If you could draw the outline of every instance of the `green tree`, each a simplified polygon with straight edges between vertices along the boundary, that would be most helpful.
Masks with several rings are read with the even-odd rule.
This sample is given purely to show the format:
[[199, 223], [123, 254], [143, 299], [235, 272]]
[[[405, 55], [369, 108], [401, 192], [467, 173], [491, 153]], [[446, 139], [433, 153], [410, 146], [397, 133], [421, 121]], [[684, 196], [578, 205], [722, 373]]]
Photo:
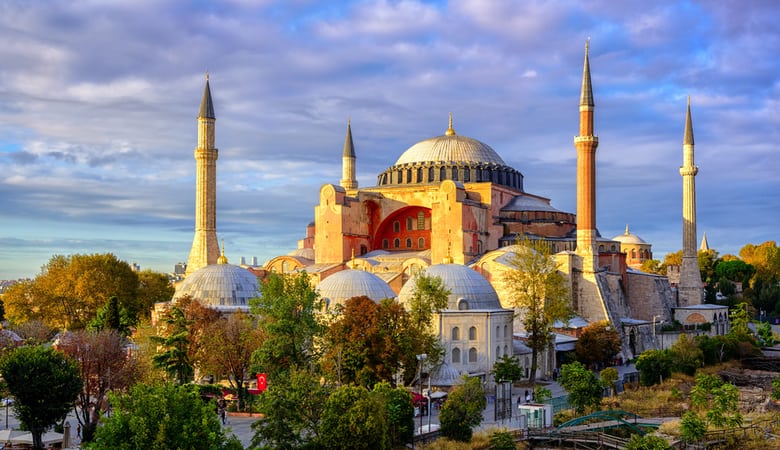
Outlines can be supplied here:
[[729, 280], [742, 283], [744, 287], [748, 286], [750, 280], [756, 271], [752, 265], [748, 264], [741, 260], [732, 260], [730, 261], [720, 261], [715, 268], [715, 274], [719, 277], [723, 277]]
[[693, 375], [698, 368], [702, 367], [704, 357], [703, 352], [694, 339], [685, 334], [681, 334], [676, 342], [670, 347], [669, 352], [673, 362], [673, 370], [684, 373], [688, 375]]
[[516, 450], [517, 446], [513, 434], [507, 431], [495, 431], [490, 435], [489, 440], [489, 450]]
[[163, 336], [152, 336], [151, 340], [159, 346], [161, 350], [152, 357], [153, 365], [167, 373], [170, 378], [180, 385], [192, 382], [194, 374], [194, 368], [189, 354], [190, 336], [189, 326], [194, 322], [186, 318], [184, 310], [174, 304], [162, 316], [161, 320], [166, 326]]
[[98, 310], [94, 319], [89, 324], [87, 328], [93, 330], [113, 329], [125, 336], [131, 335], [131, 329], [137, 322], [137, 318], [129, 313], [126, 308], [121, 306], [117, 297], [113, 295], [102, 308]]
[[608, 365], [621, 350], [621, 340], [619, 334], [608, 321], [593, 322], [585, 328], [575, 344], [575, 353], [577, 360], [587, 366], [594, 364], [600, 366]]
[[769, 347], [775, 344], [775, 338], [772, 329], [771, 325], [767, 322], [763, 322], [757, 325], [756, 330], [758, 345], [762, 347]]
[[306, 272], [296, 274], [288, 274], [280, 275], [273, 273], [260, 286], [261, 296], [250, 300], [251, 310], [258, 318], [258, 327], [267, 333], [262, 345], [252, 356], [252, 371], [267, 373], [269, 381], [284, 376], [292, 367], [309, 368], [317, 358], [315, 340], [323, 333], [323, 328], [317, 320], [314, 313], [320, 309], [319, 293], [312, 287]]
[[0, 371], [9, 391], [15, 399], [13, 407], [16, 416], [25, 428], [31, 432], [33, 437], [33, 449], [43, 449], [41, 436], [48, 428], [57, 423], [61, 423], [73, 405], [83, 386], [75, 363], [63, 354], [50, 348], [37, 347], [21, 347], [13, 351], [0, 361]]
[[583, 414], [586, 408], [591, 408], [596, 409], [600, 406], [603, 395], [603, 387], [597, 376], [580, 363], [575, 361], [575, 362], [568, 364], [561, 365], [561, 373], [558, 379], [559, 384], [567, 391], [569, 404], [574, 407], [577, 414]]
[[83, 381], [83, 386], [77, 397], [77, 419], [82, 428], [82, 441], [87, 442], [92, 440], [99, 418], [108, 407], [107, 396], [110, 391], [122, 391], [137, 381], [140, 376], [138, 361], [134, 353], [128, 352], [128, 340], [115, 330], [107, 329], [100, 331], [79, 330], [67, 335], [59, 342], [57, 348], [76, 362], [80, 377]]
[[687, 411], [682, 416], [680, 424], [680, 431], [682, 439], [686, 442], [696, 442], [701, 440], [704, 436], [706, 434], [707, 428], [706, 422], [698, 415], [692, 411]]
[[473, 433], [473, 428], [479, 426], [483, 419], [483, 412], [487, 404], [483, 387], [479, 378], [463, 376], [460, 384], [455, 387], [449, 395], [447, 400], [443, 405], [440, 412], [440, 428], [442, 435], [455, 441], [466, 442], [470, 441]]
[[499, 380], [516, 382], [522, 380], [524, 374], [518, 358], [507, 355], [503, 355], [502, 357], [498, 358], [491, 372], [495, 380]]
[[390, 449], [390, 443], [387, 420], [384, 403], [380, 395], [370, 392], [362, 386], [349, 385], [337, 388], [326, 400], [319, 429], [319, 443], [324, 448], [337, 449]]
[[252, 354], [261, 346], [264, 336], [254, 324], [253, 318], [239, 311], [226, 318], [222, 318], [212, 323], [206, 330], [209, 339], [204, 340], [205, 368], [220, 379], [227, 379], [228, 383], [237, 393], [239, 410], [244, 410], [248, 393], [245, 384], [245, 377], [249, 374]]
[[379, 395], [384, 401], [385, 408], [391, 447], [396, 448], [402, 447], [407, 443], [412, 441], [414, 430], [414, 408], [412, 404], [412, 396], [406, 389], [400, 388], [392, 388], [389, 383], [380, 383], [375, 386], [373, 391]]
[[610, 396], [614, 394], [615, 388], [615, 383], [617, 382], [619, 375], [617, 370], [613, 367], [608, 367], [599, 372], [602, 385], [610, 390]]
[[734, 427], [742, 424], [743, 419], [739, 409], [739, 391], [735, 386], [729, 383], [724, 383], [718, 376], [709, 374], [697, 374], [695, 386], [691, 390], [690, 398], [692, 407], [700, 414], [704, 414], [707, 422], [717, 427]]
[[665, 350], [647, 350], [640, 354], [635, 366], [640, 372], [640, 383], [644, 386], [650, 386], [662, 382], [664, 378], [669, 378], [673, 365], [673, 359], [669, 351]]
[[307, 370], [293, 367], [288, 371], [288, 376], [275, 379], [269, 383], [266, 390], [258, 399], [258, 407], [263, 417], [251, 425], [254, 432], [251, 448], [287, 449], [302, 448], [313, 448], [318, 438], [320, 420], [327, 400], [331, 391], [331, 387], [320, 383], [319, 378]]
[[171, 282], [166, 274], [147, 270], [137, 273], [138, 279], [137, 302], [140, 311], [139, 318], [149, 318], [152, 309], [155, 303], [170, 301], [174, 294], [175, 290]]
[[410, 313], [414, 322], [418, 324], [420, 329], [432, 326], [433, 314], [447, 307], [450, 291], [444, 286], [440, 277], [429, 275], [423, 271], [416, 274], [413, 280], [415, 284], [415, 288], [409, 302]]
[[77, 254], [68, 256], [54, 255], [33, 280], [15, 285], [5, 293], [3, 299], [10, 322], [18, 323], [30, 320], [41, 320], [52, 328], [73, 330], [83, 328], [95, 317], [97, 310], [105, 304], [111, 296], [117, 296], [119, 303], [127, 309], [134, 318], [140, 312], [141, 308], [137, 301], [138, 277], [129, 265], [112, 254], [96, 254], [86, 255]]
[[170, 384], [158, 385], [137, 384], [126, 394], [110, 395], [113, 412], [110, 416], [103, 419], [103, 425], [98, 428], [93, 442], [86, 447], [93, 450], [105, 449], [128, 450], [142, 449], [157, 450], [182, 449], [202, 450], [239, 450], [244, 448], [236, 437], [227, 437], [214, 410], [214, 405], [203, 401], [194, 386], [178, 386]]
[[643, 272], [655, 274], [665, 276], [666, 274], [666, 268], [660, 261], [655, 259], [645, 260], [642, 264], [640, 268]]
[[666, 440], [662, 437], [648, 434], [643, 436], [636, 434], [632, 434], [630, 440], [626, 445], [625, 450], [672, 450], [672, 448]]
[[558, 270], [558, 266], [551, 254], [549, 246], [545, 242], [524, 239], [515, 246], [516, 250], [510, 261], [511, 270], [507, 272], [505, 280], [510, 291], [512, 306], [520, 309], [525, 330], [528, 335], [527, 343], [532, 351], [530, 374], [530, 382], [534, 384], [538, 363], [538, 355], [550, 345], [550, 333], [553, 323], [557, 320], [566, 320], [571, 317], [570, 298], [566, 277]]

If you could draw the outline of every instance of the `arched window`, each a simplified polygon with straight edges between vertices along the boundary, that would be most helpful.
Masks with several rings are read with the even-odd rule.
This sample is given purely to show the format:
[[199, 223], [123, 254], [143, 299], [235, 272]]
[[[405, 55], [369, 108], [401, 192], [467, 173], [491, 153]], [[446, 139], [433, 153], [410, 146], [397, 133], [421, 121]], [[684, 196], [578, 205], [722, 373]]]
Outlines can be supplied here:
[[500, 332], [501, 331], [500, 326], [496, 326], [496, 331], [495, 336], [496, 338], [500, 338], [501, 337]]
[[460, 332], [459, 327], [453, 327], [452, 329], [451, 336], [451, 340], [455, 341], [460, 340]]
[[452, 170], [452, 180], [454, 181], [458, 181], [458, 168], [456, 167], [454, 167], [450, 170]]
[[399, 238], [395, 238], [394, 241], [394, 248], [400, 248], [400, 240]]
[[470, 170], [467, 166], [465, 169], [464, 167], [464, 182], [470, 182], [471, 174], [470, 175]]
[[423, 212], [419, 211], [417, 215], [417, 229], [420, 230], [424, 230], [425, 228], [425, 216]]
[[423, 170], [422, 168], [418, 168], [417, 171], [417, 178], [416, 182], [420, 184], [423, 180]]
[[508, 332], [507, 325], [504, 325], [504, 332], [503, 337], [508, 337]]
[[631, 258], [634, 259], [636, 258], [636, 251], [637, 250], [633, 249], [631, 251]]
[[477, 338], [477, 331], [476, 327], [473, 326], [469, 328], [469, 340], [476, 340]]
[[510, 355], [509, 354], [508, 351], [508, 347], [506, 344], [504, 347], [504, 353], [502, 353], [506, 356]]
[[425, 248], [425, 239], [421, 237], [418, 240], [418, 248], [422, 249]]
[[604, 245], [602, 244], [603, 245], [599, 245], [598, 250], [600, 252], [604, 252], [605, 248], [604, 250]]
[[411, 238], [407, 238], [406, 241], [406, 248], [412, 248], [412, 242]]
[[412, 217], [407, 217], [406, 222], [406, 230], [413, 230], [413, 221]]
[[428, 169], [428, 182], [433, 182], [434, 180], [434, 176], [435, 174], [433, 166]]
[[461, 361], [461, 357], [460, 353], [461, 353], [459, 348], [453, 348], [452, 351], [452, 363], [460, 363]]
[[406, 181], [407, 183], [411, 183], [412, 181], [412, 169], [407, 169], [407, 177]]
[[382, 242], [382, 247], [383, 249], [387, 249], [389, 247], [389, 243], [388, 239], [383, 239]]
[[443, 181], [447, 179], [446, 175], [446, 171], [445, 167], [441, 167], [440, 170], [440, 177], [439, 181]]
[[393, 231], [396, 233], [400, 232], [400, 222], [396, 220], [396, 221], [393, 222]]
[[496, 346], [495, 351], [495, 357], [497, 358], [501, 356], [500, 350], [500, 346]]
[[477, 349], [472, 347], [472, 348], [469, 349], [469, 363], [475, 363], [477, 362], [477, 358], [478, 352], [477, 354]]

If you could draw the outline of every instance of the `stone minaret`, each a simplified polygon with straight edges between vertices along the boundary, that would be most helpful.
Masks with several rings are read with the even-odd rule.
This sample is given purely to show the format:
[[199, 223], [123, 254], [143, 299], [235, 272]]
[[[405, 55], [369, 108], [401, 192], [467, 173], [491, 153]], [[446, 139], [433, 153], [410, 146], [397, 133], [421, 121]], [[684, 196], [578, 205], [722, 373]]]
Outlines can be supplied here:
[[577, 204], [576, 253], [582, 257], [584, 271], [593, 271], [597, 268], [596, 225], [596, 173], [595, 156], [598, 145], [598, 137], [594, 135], [594, 105], [589, 64], [589, 43], [586, 43], [581, 95], [579, 108], [580, 120], [579, 135], [574, 138], [574, 143], [577, 153]]
[[690, 96], [688, 100], [683, 147], [683, 164], [680, 168], [680, 173], [683, 179], [683, 251], [678, 290], [678, 297], [680, 306], [698, 305], [702, 303], [703, 293], [702, 282], [698, 263], [697, 246], [696, 215], [695, 186], [695, 177], [698, 172], [698, 167], [694, 165], [694, 141], [690, 105]]
[[209, 83], [208, 73], [198, 116], [198, 143], [193, 155], [196, 161], [196, 209], [195, 232], [186, 270], [187, 275], [205, 266], [216, 263], [220, 255], [220, 251], [216, 233], [216, 162], [218, 158], [218, 151], [215, 147], [215, 117]]
[[356, 156], [353, 143], [351, 129], [351, 122], [348, 118], [348, 123], [344, 146], [342, 160], [342, 177], [340, 184], [345, 190], [354, 190], [358, 188], [358, 183], [356, 179]]

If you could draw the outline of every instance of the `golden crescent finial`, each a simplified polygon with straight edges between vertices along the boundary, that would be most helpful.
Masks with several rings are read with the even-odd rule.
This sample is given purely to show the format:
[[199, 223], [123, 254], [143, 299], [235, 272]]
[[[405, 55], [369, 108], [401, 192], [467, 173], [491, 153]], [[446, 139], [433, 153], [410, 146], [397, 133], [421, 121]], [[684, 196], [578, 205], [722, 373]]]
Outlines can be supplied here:
[[451, 111], [449, 114], [449, 124], [448, 128], [445, 133], [445, 135], [449, 136], [454, 135], [456, 134], [453, 128], [453, 119]]
[[225, 255], [225, 246], [224, 239], [222, 239], [222, 247], [221, 254], [217, 261], [218, 264], [227, 264], [228, 260]]
[[351, 269], [355, 269], [355, 251], [353, 247], [351, 254]]

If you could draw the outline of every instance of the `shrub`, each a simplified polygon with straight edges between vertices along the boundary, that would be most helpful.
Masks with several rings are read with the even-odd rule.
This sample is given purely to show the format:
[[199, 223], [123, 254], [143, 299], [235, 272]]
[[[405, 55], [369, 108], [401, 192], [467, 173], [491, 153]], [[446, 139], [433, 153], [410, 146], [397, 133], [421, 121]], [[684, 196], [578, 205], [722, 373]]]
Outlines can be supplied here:
[[515, 450], [516, 446], [512, 434], [505, 431], [497, 431], [490, 435], [489, 442], [490, 445], [489, 450]]

